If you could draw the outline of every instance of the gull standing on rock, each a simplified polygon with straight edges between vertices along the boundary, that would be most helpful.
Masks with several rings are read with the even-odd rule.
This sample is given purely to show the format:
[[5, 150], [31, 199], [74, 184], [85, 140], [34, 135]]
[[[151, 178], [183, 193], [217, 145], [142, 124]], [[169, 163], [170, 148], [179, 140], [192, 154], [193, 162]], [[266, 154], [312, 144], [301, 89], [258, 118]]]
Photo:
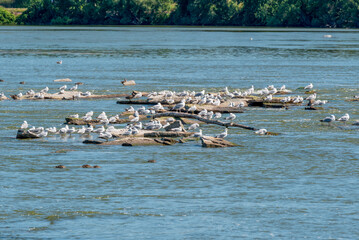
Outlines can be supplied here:
[[67, 85], [63, 85], [63, 86], [58, 89], [60, 90], [66, 90], [67, 89]]
[[24, 121], [21, 126], [21, 129], [27, 129], [28, 128], [28, 124], [27, 121]]
[[69, 115], [69, 118], [79, 118], [79, 114], [75, 114], [73, 115]]

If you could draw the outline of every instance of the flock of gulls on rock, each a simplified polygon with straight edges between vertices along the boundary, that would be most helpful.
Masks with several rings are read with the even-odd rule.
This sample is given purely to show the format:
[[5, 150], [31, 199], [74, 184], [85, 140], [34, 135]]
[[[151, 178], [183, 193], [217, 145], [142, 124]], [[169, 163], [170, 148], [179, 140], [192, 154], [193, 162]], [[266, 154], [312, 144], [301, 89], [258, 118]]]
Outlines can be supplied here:
[[[45, 98], [45, 94], [47, 94], [49, 90], [49, 89], [47, 86], [38, 92], [36, 92], [32, 89], [29, 90], [24, 93], [20, 92], [21, 93], [16, 94], [16, 97], [20, 98], [24, 96], [30, 96], [34, 98], [35, 99], [43, 99]], [[74, 97], [81, 97], [91, 96], [92, 93], [88, 91], [84, 92], [78, 92]], [[68, 88], [67, 85], [64, 85], [59, 88], [59, 92], [55, 93], [58, 94], [65, 94], [67, 88]], [[76, 83], [76, 84], [68, 89], [69, 91], [77, 91], [79, 84]], [[5, 94], [2, 91], [0, 94], [0, 98], [7, 98]]]
[[[150, 98], [161, 96], [169, 104], [175, 103], [174, 97], [178, 97], [183, 98], [177, 104], [172, 107], [171, 111], [180, 111], [185, 109], [187, 103], [192, 104], [186, 111], [193, 114], [197, 109], [196, 105], [210, 105], [219, 106], [224, 98], [227, 100], [238, 97], [245, 97], [251, 95], [257, 95], [264, 96], [264, 101], [272, 99], [272, 95], [277, 93], [278, 91], [273, 85], [271, 85], [263, 89], [255, 91], [254, 86], [242, 92], [238, 91], [230, 92], [227, 87], [222, 90], [223, 94], [214, 94], [208, 93], [204, 90], [197, 92], [193, 92], [185, 91], [178, 93], [172, 91], [150, 92], [147, 97]], [[97, 133], [99, 138], [108, 140], [113, 137], [113, 131], [118, 130], [113, 126], [108, 126], [108, 124], [117, 122], [120, 118], [118, 114], [114, 116], [108, 117], [105, 112], [101, 112], [95, 119], [99, 120], [103, 124], [99, 127], [95, 128], [90, 124], [79, 129], [71, 128], [66, 125], [58, 130], [56, 127], [45, 128], [32, 126], [31, 129], [26, 121], [21, 125], [21, 129], [25, 130], [39, 137], [45, 137], [49, 134], [59, 134], [63, 135], [67, 134], [71, 135], [77, 133], [83, 135], [89, 135], [92, 133]], [[161, 103], [157, 104], [147, 109], [143, 106], [137, 109], [131, 106], [125, 111], [132, 116], [130, 123], [124, 129], [122, 136], [129, 136], [138, 134], [140, 130], [158, 130], [166, 128], [176, 120], [171, 117], [167, 118], [164, 124], [155, 119], [147, 123], [140, 122], [140, 115], [145, 115], [156, 114], [158, 111], [165, 110]], [[317, 100], [317, 93], [312, 93], [306, 98], [299, 96], [293, 97], [286, 97], [280, 101], [285, 102], [302, 103], [304, 99], [312, 102], [312, 105], [322, 105], [328, 102], [325, 100]], [[222, 114], [218, 112], [209, 111], [203, 108], [197, 115], [207, 119], [218, 119], [222, 118]], [[351, 118], [347, 112], [345, 115], [337, 119], [334, 114], [319, 121], [329, 123], [339, 121], [346, 123]], [[79, 118], [88, 121], [93, 120], [94, 111], [91, 111], [82, 116], [78, 114], [70, 115], [69, 118]], [[236, 119], [236, 115], [231, 113], [223, 119], [231, 122]], [[225, 138], [228, 134], [227, 127], [223, 132], [214, 136], [217, 138]], [[185, 130], [191, 131], [195, 130], [200, 127], [198, 123], [194, 123]], [[264, 135], [268, 132], [266, 129], [258, 129], [254, 134]], [[203, 137], [202, 129], [197, 132], [193, 132], [193, 137]], [[242, 102], [236, 105], [230, 101], [229, 107], [245, 107]], [[282, 92], [290, 93], [291, 91], [286, 89], [285, 84], [278, 90]], [[180, 132], [184, 130], [180, 127], [169, 129], [169, 131]], [[310, 91], [314, 88], [312, 83], [303, 88]], [[49, 88], [47, 87], [40, 91], [40, 94], [48, 92]], [[138, 93], [132, 98], [141, 98], [143, 93]], [[60, 93], [68, 87], [65, 85], [60, 88]], [[76, 91], [78, 85], [76, 85], [69, 90]], [[34, 94], [34, 91], [25, 94]]]

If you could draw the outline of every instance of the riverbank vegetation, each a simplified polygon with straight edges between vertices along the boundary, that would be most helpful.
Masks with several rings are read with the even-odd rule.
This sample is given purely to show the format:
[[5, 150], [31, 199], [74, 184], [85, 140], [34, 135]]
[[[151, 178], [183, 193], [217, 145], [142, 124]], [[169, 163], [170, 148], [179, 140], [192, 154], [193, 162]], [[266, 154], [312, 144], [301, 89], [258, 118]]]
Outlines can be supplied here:
[[206, 0], [6, 0], [2, 2], [8, 2], [7, 7], [28, 7], [26, 11], [17, 18], [17, 24], [66, 25], [77, 24], [140, 25], [185, 25], [254, 26], [305, 27], [346, 27], [355, 28], [359, 27], [359, 2], [350, 0], [250, 0], [220, 0], [216, 1]]

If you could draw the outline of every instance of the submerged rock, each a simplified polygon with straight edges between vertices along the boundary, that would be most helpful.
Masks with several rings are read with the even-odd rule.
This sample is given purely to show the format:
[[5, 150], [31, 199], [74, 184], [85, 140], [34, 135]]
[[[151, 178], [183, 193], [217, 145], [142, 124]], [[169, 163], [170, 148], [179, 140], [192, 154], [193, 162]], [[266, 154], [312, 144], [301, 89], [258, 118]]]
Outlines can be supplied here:
[[129, 80], [125, 79], [122, 81], [120, 82], [125, 86], [137, 85], [136, 84], [134, 80]]
[[208, 136], [203, 136], [201, 139], [202, 143], [202, 147], [211, 148], [218, 148], [229, 147], [233, 147], [238, 146], [238, 145], [228, 141], [221, 138], [217, 138]]
[[67, 167], [63, 165], [58, 165], [54, 167], [56, 168], [65, 169]]
[[94, 168], [90, 165], [86, 164], [81, 166], [83, 167], [81, 168]]
[[17, 133], [17, 134], [16, 138], [19, 139], [25, 139], [36, 138], [40, 138], [39, 136], [27, 130], [23, 129], [19, 129]]
[[52, 81], [54, 82], [72, 82], [72, 80], [68, 78], [64, 78], [66, 79], [56, 79]]

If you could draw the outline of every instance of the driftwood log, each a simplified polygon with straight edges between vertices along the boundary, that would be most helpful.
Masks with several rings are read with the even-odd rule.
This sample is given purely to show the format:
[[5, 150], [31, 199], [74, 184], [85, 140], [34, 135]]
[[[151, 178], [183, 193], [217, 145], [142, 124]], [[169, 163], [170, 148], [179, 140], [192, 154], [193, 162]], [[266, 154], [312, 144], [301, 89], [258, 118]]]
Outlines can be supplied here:
[[[71, 125], [85, 125], [89, 124], [94, 125], [98, 125], [102, 124], [100, 120], [99, 119], [95, 119], [88, 121], [85, 120], [81, 118], [71, 118], [67, 117], [66, 119], [65, 117], [66, 124]], [[115, 122], [109, 124], [122, 124], [131, 122], [131, 119], [135, 118], [133, 116], [129, 116], [129, 118], [127, 118], [119, 119]], [[146, 115], [140, 115], [140, 120], [144, 120], [148, 118], [147, 117]]]
[[[129, 95], [125, 94], [119, 94], [99, 95], [95, 95], [95, 94], [88, 96], [83, 96], [77, 97], [80, 92], [76, 91], [66, 91], [62, 94], [58, 93], [52, 93], [54, 94], [49, 93], [45, 93], [44, 95], [44, 99], [60, 100], [69, 100], [88, 99], [97, 99], [114, 98], [125, 97]], [[24, 95], [21, 97], [16, 96], [18, 95], [11, 95], [11, 97], [15, 100], [43, 100], [43, 99], [39, 99], [34, 97], [34, 95]]]
[[104, 141], [86, 140], [82, 143], [86, 144], [90, 144], [109, 145], [113, 145], [132, 146], [141, 146], [162, 145], [173, 145], [179, 141], [175, 141], [177, 140], [166, 138], [159, 139], [155, 138], [137, 137], [128, 137], [124, 138], [112, 141]]
[[[181, 132], [167, 131], [163, 131], [145, 130], [140, 130], [139, 133], [131, 137], [135, 137], [139, 138], [143, 137], [148, 138], [156, 138], [161, 137], [161, 138], [165, 137], [166, 138], [170, 138], [187, 137], [192, 135], [194, 133], [190, 132]], [[124, 133], [128, 130], [124, 129], [116, 129], [110, 132], [115, 137], [124, 137]]]
[[169, 117], [191, 118], [196, 119], [203, 122], [210, 124], [214, 124], [227, 127], [237, 127], [245, 129], [255, 131], [259, 129], [252, 127], [236, 123], [230, 122], [224, 122], [217, 120], [212, 120], [201, 117], [200, 116], [186, 113], [168, 112], [166, 113], [160, 113], [153, 115], [153, 118], [168, 116]]

